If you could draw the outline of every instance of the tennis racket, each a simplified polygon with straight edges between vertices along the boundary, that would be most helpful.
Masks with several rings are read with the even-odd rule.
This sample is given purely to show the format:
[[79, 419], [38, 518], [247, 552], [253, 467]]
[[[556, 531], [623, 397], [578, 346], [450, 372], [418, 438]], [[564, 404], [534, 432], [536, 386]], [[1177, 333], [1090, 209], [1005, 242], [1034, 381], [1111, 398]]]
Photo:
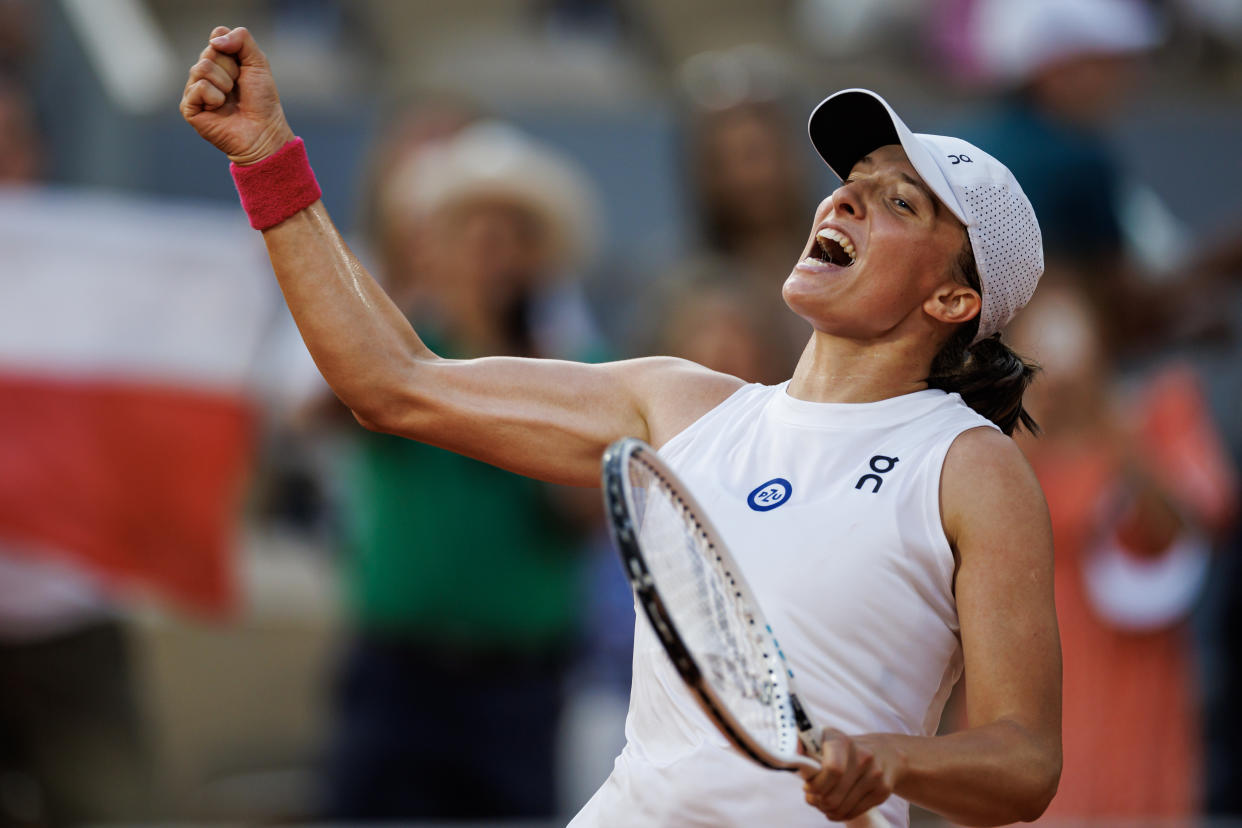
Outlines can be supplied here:
[[[623, 438], [610, 446], [603, 457], [602, 484], [611, 533], [636, 596], [671, 661], [711, 720], [739, 751], [764, 767], [781, 770], [819, 769], [820, 729], [812, 722], [795, 692], [793, 671], [731, 553], [697, 501], [651, 447], [636, 438]], [[887, 828], [887, 822], [874, 810], [851, 822], [855, 827]], [[806, 754], [797, 752], [800, 742]]]

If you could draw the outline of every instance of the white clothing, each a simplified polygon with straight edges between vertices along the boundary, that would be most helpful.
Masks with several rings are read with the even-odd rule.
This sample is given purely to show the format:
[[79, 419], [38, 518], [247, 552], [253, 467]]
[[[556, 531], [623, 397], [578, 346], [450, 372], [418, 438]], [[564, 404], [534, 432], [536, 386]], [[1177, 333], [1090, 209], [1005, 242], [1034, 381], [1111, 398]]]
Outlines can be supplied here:
[[[790, 398], [786, 385], [747, 385], [666, 444], [660, 453], [700, 501], [742, 568], [794, 671], [797, 690], [816, 724], [850, 733], [885, 732], [934, 735], [947, 695], [961, 673], [962, 658], [953, 585], [954, 559], [940, 520], [939, 483], [943, 461], [952, 442], [965, 430], [992, 425], [954, 395], [932, 389], [868, 404], [818, 404]], [[607, 781], [571, 823], [572, 828], [615, 826], [823, 826], [823, 814], [805, 803], [799, 775], [763, 769], [733, 750], [697, 706], [640, 611], [635, 634], [634, 671], [625, 747]], [[907, 825], [908, 804], [892, 797], [880, 810], [893, 827]]]
[[17, 548], [13, 542], [0, 540], [0, 643], [29, 643], [66, 634], [113, 617], [115, 610], [111, 600], [96, 579], [75, 564], [57, 559], [47, 552]]

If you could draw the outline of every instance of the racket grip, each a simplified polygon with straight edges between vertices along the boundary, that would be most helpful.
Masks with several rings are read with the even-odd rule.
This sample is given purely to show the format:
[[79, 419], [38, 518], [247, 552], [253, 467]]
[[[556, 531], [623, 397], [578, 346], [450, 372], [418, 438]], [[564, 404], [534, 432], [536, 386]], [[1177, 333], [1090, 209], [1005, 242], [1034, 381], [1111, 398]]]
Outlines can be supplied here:
[[880, 813], [878, 809], [873, 808], [861, 816], [849, 821], [847, 824], [848, 828], [891, 828], [888, 820]]

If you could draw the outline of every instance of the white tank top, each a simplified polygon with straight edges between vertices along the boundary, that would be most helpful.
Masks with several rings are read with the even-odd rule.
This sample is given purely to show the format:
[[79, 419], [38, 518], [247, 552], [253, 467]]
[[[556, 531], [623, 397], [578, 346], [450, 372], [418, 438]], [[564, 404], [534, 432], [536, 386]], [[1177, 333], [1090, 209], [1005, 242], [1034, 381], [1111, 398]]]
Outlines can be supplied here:
[[[953, 440], [966, 429], [994, 425], [967, 407], [958, 396], [933, 389], [867, 404], [815, 404], [788, 396], [787, 385], [746, 385], [669, 442], [659, 452], [695, 494], [734, 553], [790, 661], [800, 695], [817, 724], [851, 733], [883, 732], [934, 735], [946, 699], [962, 668], [959, 628], [952, 586], [954, 559], [939, 516], [939, 480], [944, 459]], [[637, 617], [630, 705], [626, 723], [627, 743], [608, 779], [570, 826], [823, 826], [824, 815], [805, 803], [798, 774], [765, 770], [734, 751], [701, 711], [639, 611]], [[894, 796], [881, 809], [892, 826], [908, 825], [908, 804]]]

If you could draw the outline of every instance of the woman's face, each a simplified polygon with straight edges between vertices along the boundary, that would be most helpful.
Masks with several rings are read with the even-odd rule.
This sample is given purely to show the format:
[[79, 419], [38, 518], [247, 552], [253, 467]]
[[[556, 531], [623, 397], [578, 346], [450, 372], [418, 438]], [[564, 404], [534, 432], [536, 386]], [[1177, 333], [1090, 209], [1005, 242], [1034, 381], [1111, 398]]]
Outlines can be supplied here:
[[741, 230], [769, 227], [773, 222], [787, 220], [792, 205], [802, 203], [798, 168], [783, 131], [783, 124], [758, 110], [742, 108], [737, 111], [715, 115], [702, 138], [701, 156], [703, 160], [701, 180], [705, 198], [715, 211], [724, 215], [730, 228]]
[[891, 336], [908, 320], [922, 313], [923, 304], [940, 284], [954, 281], [955, 263], [966, 241], [965, 228], [921, 181], [900, 145], [889, 145], [875, 150], [856, 164], [845, 183], [819, 205], [807, 247], [784, 285], [783, 294], [788, 306], [822, 332], [859, 341], [870, 341]]

